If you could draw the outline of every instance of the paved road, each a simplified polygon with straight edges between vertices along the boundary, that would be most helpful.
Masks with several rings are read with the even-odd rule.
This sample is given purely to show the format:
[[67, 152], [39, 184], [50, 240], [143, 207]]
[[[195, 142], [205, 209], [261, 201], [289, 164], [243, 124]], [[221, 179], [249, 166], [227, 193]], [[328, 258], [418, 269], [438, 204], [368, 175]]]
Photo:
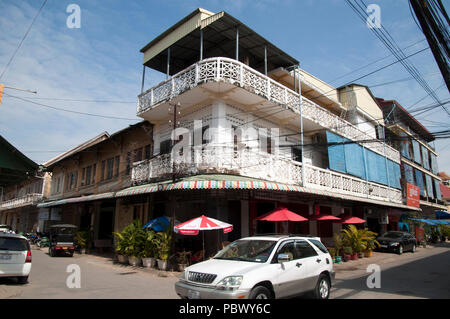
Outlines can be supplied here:
[[[158, 271], [147, 272], [111, 263], [111, 259], [77, 254], [72, 257], [51, 257], [44, 251], [32, 250], [33, 263], [28, 285], [18, 285], [14, 279], [0, 279], [0, 299], [5, 298], [87, 298], [91, 299], [100, 298], [162, 298], [167, 299], [178, 298], [173, 288], [177, 278], [173, 272], [166, 277], [158, 277]], [[71, 274], [66, 271], [69, 264], [76, 264], [80, 266], [81, 274], [81, 288], [75, 288], [69, 289], [66, 284], [66, 280]]]
[[[178, 273], [168, 273], [167, 277], [160, 277], [161, 272], [154, 270], [148, 271], [112, 264], [111, 259], [75, 254], [73, 258], [65, 257], [50, 258], [45, 251], [33, 250], [33, 266], [30, 276], [30, 283], [25, 285], [19, 285], [12, 279], [0, 279], [0, 298], [90, 298], [159, 298], [164, 299], [177, 298], [173, 286], [177, 279]], [[450, 264], [450, 243], [434, 247], [420, 248], [415, 254], [407, 253], [400, 256], [393, 254], [376, 253], [373, 257], [336, 265], [337, 279], [335, 286], [332, 290], [331, 298], [367, 298], [371, 299], [388, 298], [450, 298], [450, 277], [448, 273]], [[372, 263], [379, 264], [381, 268], [381, 288], [369, 289], [365, 283], [369, 275], [366, 271], [367, 265]], [[81, 272], [81, 288], [75, 288], [69, 289], [66, 285], [66, 281], [70, 273], [65, 272], [69, 264], [76, 264], [80, 266]]]
[[[332, 292], [332, 298], [368, 299], [415, 298], [430, 298], [434, 299], [443, 298], [447, 299], [450, 298], [450, 243], [438, 244], [434, 247], [418, 248], [416, 253], [407, 252], [400, 256], [395, 254], [378, 253], [372, 258], [365, 258], [358, 261], [352, 261], [335, 266], [336, 274], [336, 282]], [[380, 288], [368, 288], [367, 283], [367, 277], [373, 273], [366, 272], [368, 264], [378, 264], [381, 270], [380, 283]]]

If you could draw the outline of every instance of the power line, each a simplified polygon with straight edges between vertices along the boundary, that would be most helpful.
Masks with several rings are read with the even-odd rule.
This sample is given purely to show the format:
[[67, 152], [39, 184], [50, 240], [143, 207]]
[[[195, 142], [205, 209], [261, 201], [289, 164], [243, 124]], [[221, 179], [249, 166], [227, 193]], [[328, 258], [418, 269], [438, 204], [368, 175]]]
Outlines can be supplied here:
[[[48, 0], [44, 0], [40, 8], [34, 17], [31, 23], [26, 32], [22, 38], [19, 44], [13, 53], [5, 67], [0, 75], [0, 79], [1, 79], [12, 62], [18, 51], [22, 45], [24, 41], [28, 35], [37, 18], [40, 14], [44, 7], [47, 1]], [[5, 29], [4, 32], [6, 31]]]
[[98, 114], [83, 112], [70, 110], [62, 108], [52, 106], [40, 103], [27, 99], [21, 97], [15, 96], [5, 93], [3, 93], [7, 96], [17, 99], [40, 106], [60, 111], [77, 114], [82, 115], [97, 117], [104, 118], [120, 120], [134, 121], [138, 120], [137, 118], [133, 119], [129, 118], [117, 117], [113, 116], [109, 116]]

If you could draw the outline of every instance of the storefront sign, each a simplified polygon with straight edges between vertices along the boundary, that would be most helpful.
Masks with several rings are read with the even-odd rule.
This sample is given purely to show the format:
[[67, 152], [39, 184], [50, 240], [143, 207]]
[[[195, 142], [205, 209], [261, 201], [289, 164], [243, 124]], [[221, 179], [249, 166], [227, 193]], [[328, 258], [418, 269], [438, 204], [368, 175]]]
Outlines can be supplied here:
[[419, 187], [408, 183], [407, 186], [407, 206], [415, 207], [420, 208], [420, 189]]
[[416, 234], [416, 238], [417, 242], [423, 242], [424, 240], [424, 229], [422, 228], [416, 227], [415, 230]]

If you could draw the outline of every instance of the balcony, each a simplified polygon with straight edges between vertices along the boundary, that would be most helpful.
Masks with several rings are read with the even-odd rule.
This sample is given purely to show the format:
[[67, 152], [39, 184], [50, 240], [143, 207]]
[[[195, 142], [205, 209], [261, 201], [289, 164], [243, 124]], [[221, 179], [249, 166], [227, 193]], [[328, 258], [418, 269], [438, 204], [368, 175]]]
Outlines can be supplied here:
[[[229, 147], [216, 147], [192, 152], [190, 162], [173, 162], [169, 154], [162, 155], [149, 160], [134, 163], [132, 171], [132, 182], [136, 185], [171, 179], [174, 171], [178, 177], [198, 175], [207, 173], [236, 175], [291, 185], [301, 186], [302, 176], [302, 164], [294, 160], [260, 151], [254, 151], [247, 149], [237, 151]], [[305, 164], [305, 187], [312, 189], [376, 200], [402, 204], [402, 194], [400, 190], [360, 179], [352, 176]]]
[[42, 200], [43, 196], [44, 195], [37, 193], [33, 193], [35, 194], [28, 194], [22, 197], [4, 201], [0, 202], [0, 210], [5, 210], [22, 207], [35, 204], [36, 203]]
[[[147, 112], [168, 101], [186, 92], [206, 83], [226, 83], [262, 97], [271, 102], [299, 115], [299, 94], [259, 72], [236, 60], [218, 57], [202, 60], [192, 65], [163, 82], [139, 95], [138, 100], [137, 115], [142, 116]], [[343, 119], [303, 96], [302, 97], [302, 115], [305, 120], [354, 141], [361, 141], [365, 147], [390, 159], [396, 163], [400, 163], [400, 155], [398, 151], [385, 143], [375, 140], [369, 135], [362, 131], [352, 124]]]

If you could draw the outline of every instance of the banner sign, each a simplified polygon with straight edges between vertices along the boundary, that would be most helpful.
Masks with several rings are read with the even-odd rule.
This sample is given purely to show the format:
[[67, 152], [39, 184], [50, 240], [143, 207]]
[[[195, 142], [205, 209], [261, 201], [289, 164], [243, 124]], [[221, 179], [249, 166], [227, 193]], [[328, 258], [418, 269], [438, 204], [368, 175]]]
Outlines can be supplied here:
[[415, 207], [420, 208], [420, 189], [419, 187], [408, 183], [407, 186], [407, 206]]

